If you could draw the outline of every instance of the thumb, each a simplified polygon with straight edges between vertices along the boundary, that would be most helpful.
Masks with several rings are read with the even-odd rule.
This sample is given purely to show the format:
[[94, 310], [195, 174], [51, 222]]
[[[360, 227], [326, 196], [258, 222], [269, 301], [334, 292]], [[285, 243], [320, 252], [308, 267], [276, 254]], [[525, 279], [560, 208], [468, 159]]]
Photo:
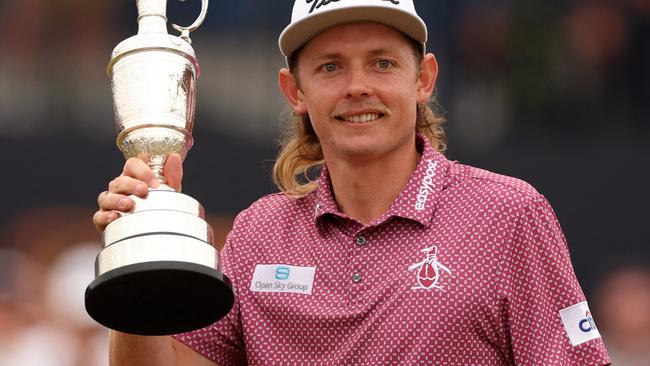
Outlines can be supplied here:
[[180, 192], [182, 188], [182, 181], [183, 173], [182, 160], [181, 156], [177, 153], [172, 153], [167, 157], [164, 168], [164, 174], [168, 185], [176, 190]]

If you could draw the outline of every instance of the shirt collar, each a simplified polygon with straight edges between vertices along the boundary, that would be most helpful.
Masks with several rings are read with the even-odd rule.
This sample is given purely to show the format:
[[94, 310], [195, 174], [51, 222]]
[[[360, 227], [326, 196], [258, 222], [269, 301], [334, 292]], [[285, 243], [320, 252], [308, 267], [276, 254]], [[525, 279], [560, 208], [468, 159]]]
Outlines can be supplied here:
[[416, 140], [418, 151], [421, 151], [421, 157], [416, 168], [412, 174], [408, 182], [400, 194], [389, 208], [385, 215], [387, 219], [392, 216], [400, 217], [416, 221], [428, 227], [434, 214], [436, 205], [441, 192], [448, 183], [448, 173], [450, 165], [450, 161], [443, 155], [434, 149], [427, 138], [422, 134], [418, 133]]
[[333, 194], [329, 172], [327, 166], [324, 164], [321, 171], [316, 192], [316, 203], [314, 211], [315, 215], [315, 220], [327, 214], [332, 214], [337, 216], [348, 217], [339, 210]]
[[[370, 225], [377, 225], [393, 217], [400, 217], [416, 221], [429, 227], [440, 193], [444, 188], [448, 179], [448, 170], [451, 163], [442, 154], [433, 149], [428, 139], [419, 132], [416, 136], [416, 144], [418, 151], [421, 151], [421, 158], [404, 189], [383, 215]], [[324, 164], [318, 182], [318, 187], [315, 193], [314, 219], [316, 220], [328, 214], [348, 219], [350, 217], [339, 210], [333, 194], [329, 172]]]

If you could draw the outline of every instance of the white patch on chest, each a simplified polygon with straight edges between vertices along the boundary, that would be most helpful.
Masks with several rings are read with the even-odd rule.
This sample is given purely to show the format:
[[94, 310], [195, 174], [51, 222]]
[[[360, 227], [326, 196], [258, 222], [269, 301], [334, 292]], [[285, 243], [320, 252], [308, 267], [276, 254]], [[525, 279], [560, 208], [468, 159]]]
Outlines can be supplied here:
[[305, 267], [280, 264], [258, 264], [255, 268], [249, 289], [254, 292], [263, 292], [280, 293], [285, 292], [312, 295], [313, 285], [316, 267]]

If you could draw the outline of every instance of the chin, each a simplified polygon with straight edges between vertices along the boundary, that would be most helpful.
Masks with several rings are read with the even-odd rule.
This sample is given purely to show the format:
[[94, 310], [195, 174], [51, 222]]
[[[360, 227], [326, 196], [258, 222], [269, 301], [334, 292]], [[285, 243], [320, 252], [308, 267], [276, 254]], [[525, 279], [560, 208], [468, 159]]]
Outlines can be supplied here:
[[375, 145], [360, 145], [358, 144], [353, 146], [346, 146], [338, 148], [339, 156], [346, 157], [352, 159], [367, 159], [374, 158], [378, 157], [382, 155], [382, 149]]

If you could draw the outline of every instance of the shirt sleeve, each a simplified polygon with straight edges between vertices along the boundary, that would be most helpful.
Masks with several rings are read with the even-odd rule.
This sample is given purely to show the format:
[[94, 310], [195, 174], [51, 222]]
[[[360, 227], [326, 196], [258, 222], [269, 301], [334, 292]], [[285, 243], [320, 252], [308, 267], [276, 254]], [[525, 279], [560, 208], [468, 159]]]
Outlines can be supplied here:
[[611, 362], [593, 321], [589, 318], [593, 327], [591, 334], [579, 335], [590, 340], [579, 343], [569, 338], [568, 332], [579, 323], [564, 322], [560, 312], [564, 309], [586, 306], [584, 295], [575, 275], [571, 262], [567, 243], [551, 206], [543, 196], [539, 195], [521, 207], [519, 219], [510, 244], [507, 248], [504, 257], [506, 264], [502, 283], [505, 307], [504, 311], [507, 342], [512, 353], [508, 355], [516, 365], [607, 365]]
[[213, 324], [201, 329], [185, 333], [174, 335], [174, 338], [190, 347], [205, 357], [215, 362], [220, 366], [241, 365], [246, 365], [246, 357], [241, 322], [238, 291], [236, 283], [237, 276], [234, 263], [236, 242], [237, 235], [233, 234], [236, 229], [238, 220], [235, 220], [234, 228], [229, 234], [225, 245], [221, 253], [222, 268], [225, 275], [231, 279], [235, 298], [233, 306], [229, 313], [223, 318]]

